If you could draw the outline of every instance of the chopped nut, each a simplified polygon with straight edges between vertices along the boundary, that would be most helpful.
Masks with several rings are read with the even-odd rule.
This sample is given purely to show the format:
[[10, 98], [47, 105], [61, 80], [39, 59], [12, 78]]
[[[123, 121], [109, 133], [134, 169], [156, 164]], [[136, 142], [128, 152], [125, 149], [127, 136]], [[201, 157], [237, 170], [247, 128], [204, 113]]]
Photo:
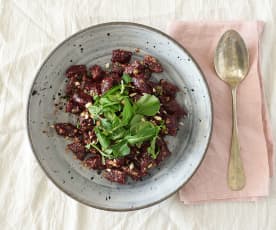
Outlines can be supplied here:
[[106, 169], [106, 171], [111, 172], [111, 169], [107, 168], [109, 169]]
[[159, 116], [154, 116], [154, 119], [158, 121], [161, 121], [163, 119]]
[[133, 72], [134, 76], [135, 75], [139, 73], [138, 69], [134, 69]]
[[151, 120], [151, 124], [152, 122], [155, 126], [156, 124], [157, 123], [153, 120]]
[[155, 94], [156, 90], [155, 87], [154, 89], [153, 87], [152, 90]]
[[100, 126], [100, 121], [96, 121], [96, 126]]
[[87, 108], [93, 104], [91, 102], [87, 102], [89, 103], [85, 104], [86, 109]]
[[138, 48], [133, 49], [136, 51], [134, 52], [138, 52], [136, 53], [140, 52], [140, 49]]
[[183, 122], [179, 122], [180, 125], [183, 126], [184, 126], [184, 123]]
[[132, 93], [128, 96], [133, 97], [138, 93]]
[[153, 166], [151, 162], [148, 166], [148, 168], [151, 168]]
[[82, 117], [86, 119], [90, 118], [89, 117], [89, 115], [87, 111], [83, 111], [80, 115]]
[[114, 159], [110, 161], [109, 162], [108, 164], [114, 167], [118, 166], [117, 165], [117, 163], [115, 159]]
[[134, 165], [132, 161], [129, 166], [129, 168], [131, 171], [134, 167]]
[[76, 81], [75, 84], [75, 86], [79, 86], [80, 84], [80, 82]]
[[94, 90], [90, 90], [89, 93], [90, 96], [95, 96], [96, 94]]
[[106, 69], [110, 68], [110, 63], [106, 63], [105, 66]]

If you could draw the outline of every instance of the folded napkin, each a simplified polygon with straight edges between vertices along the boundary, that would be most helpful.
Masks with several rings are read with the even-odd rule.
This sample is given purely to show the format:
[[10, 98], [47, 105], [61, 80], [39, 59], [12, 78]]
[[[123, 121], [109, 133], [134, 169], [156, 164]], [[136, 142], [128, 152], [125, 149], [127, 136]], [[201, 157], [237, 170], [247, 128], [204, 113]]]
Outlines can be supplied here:
[[[184, 46], [188, 50], [198, 63], [202, 70], [205, 76], [209, 86], [213, 103], [214, 114], [213, 131], [209, 147], [204, 160], [195, 174], [191, 179], [179, 192], [180, 198], [184, 203], [195, 203], [214, 200], [254, 200], [259, 197], [267, 196], [269, 192], [270, 177], [273, 173], [273, 146], [271, 128], [268, 118], [268, 113], [265, 102], [261, 76], [259, 69], [259, 42], [263, 29], [263, 22], [188, 22], [174, 21], [168, 27], [168, 33]], [[228, 86], [216, 76], [213, 65], [214, 51], [221, 36], [227, 29], [235, 29], [241, 34], [249, 50], [250, 60], [250, 70], [247, 76], [238, 89], [237, 104], [239, 137], [241, 152], [241, 156], [244, 166], [246, 177], [246, 185], [244, 189], [240, 191], [232, 191], [228, 188], [227, 181], [227, 172], [232, 130], [231, 99], [231, 92]]]

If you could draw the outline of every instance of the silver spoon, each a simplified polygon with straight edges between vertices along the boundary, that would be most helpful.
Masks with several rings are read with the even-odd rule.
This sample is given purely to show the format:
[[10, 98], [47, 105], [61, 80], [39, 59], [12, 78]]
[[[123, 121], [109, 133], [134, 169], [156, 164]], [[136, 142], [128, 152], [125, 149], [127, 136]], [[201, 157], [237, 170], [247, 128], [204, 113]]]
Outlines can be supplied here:
[[239, 33], [233, 30], [229, 30], [224, 33], [220, 39], [215, 52], [214, 60], [214, 64], [217, 75], [231, 87], [232, 95], [232, 137], [228, 170], [228, 186], [233, 190], [241, 190], [245, 186], [246, 180], [242, 161], [240, 155], [240, 148], [238, 138], [237, 116], [236, 101], [236, 96], [237, 88], [239, 84], [246, 76], [248, 72], [249, 68], [249, 56], [247, 48], [242, 38]]

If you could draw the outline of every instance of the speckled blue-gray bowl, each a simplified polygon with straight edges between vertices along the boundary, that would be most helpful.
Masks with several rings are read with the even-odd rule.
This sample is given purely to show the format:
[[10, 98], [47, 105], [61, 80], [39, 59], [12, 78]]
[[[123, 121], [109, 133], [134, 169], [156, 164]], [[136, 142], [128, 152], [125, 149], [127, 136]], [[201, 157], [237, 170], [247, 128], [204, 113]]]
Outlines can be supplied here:
[[[173, 194], [187, 182], [201, 163], [208, 145], [212, 128], [212, 105], [206, 82], [203, 75], [195, 61], [187, 51], [169, 36], [155, 29], [143, 25], [121, 22], [113, 22], [90, 27], [75, 34], [64, 41], [49, 55], [40, 68], [36, 76], [30, 92], [27, 113], [27, 123], [30, 142], [34, 153], [39, 163], [49, 178], [63, 191], [73, 198], [87, 205], [106, 210], [133, 210], [146, 207], [161, 201]], [[140, 59], [146, 54], [150, 54], [158, 58], [164, 67], [164, 72], [153, 77], [167, 79], [177, 85], [181, 90], [177, 97], [180, 104], [186, 107], [188, 115], [183, 121], [184, 125], [180, 126], [177, 137], [167, 138], [172, 155], [142, 181], [135, 182], [131, 181], [126, 185], [121, 185], [107, 181], [97, 172], [83, 167], [78, 160], [74, 159], [71, 153], [65, 151], [66, 143], [65, 139], [56, 135], [51, 125], [57, 122], [73, 121], [74, 117], [57, 108], [55, 104], [60, 102], [60, 96], [65, 86], [64, 72], [71, 64], [85, 64], [89, 66], [93, 64], [103, 65], [110, 61], [112, 49], [120, 48], [133, 51], [139, 47], [140, 52], [134, 54], [134, 59]]]

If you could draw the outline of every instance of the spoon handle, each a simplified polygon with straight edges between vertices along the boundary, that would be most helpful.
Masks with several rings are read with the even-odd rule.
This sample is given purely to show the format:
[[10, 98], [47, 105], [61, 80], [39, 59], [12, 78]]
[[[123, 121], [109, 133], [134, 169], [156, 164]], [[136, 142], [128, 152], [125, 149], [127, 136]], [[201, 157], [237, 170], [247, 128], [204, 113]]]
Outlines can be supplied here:
[[228, 169], [228, 186], [229, 186], [231, 190], [241, 190], [245, 185], [246, 180], [242, 161], [240, 155], [240, 149], [238, 137], [237, 117], [236, 100], [237, 91], [237, 87], [235, 86], [236, 87], [232, 87], [232, 123], [233, 121], [232, 128], [232, 135], [231, 148], [229, 164]]

